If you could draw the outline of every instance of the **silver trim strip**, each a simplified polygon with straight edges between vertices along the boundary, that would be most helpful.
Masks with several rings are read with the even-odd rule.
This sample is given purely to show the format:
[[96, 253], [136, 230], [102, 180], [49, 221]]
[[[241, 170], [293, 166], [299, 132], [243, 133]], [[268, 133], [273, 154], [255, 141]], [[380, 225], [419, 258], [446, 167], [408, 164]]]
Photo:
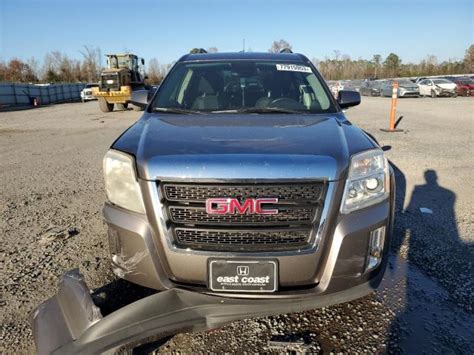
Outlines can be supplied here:
[[198, 182], [205, 181], [209, 182], [234, 180], [238, 182], [264, 180], [274, 180], [278, 182], [293, 181], [302, 179], [313, 180], [336, 180], [339, 172], [337, 160], [328, 156], [296, 155], [282, 155], [276, 154], [272, 155], [258, 154], [190, 154], [188, 155], [168, 155], [151, 157], [145, 164], [138, 164], [138, 175], [144, 179], [150, 181], [161, 180], [177, 182]]

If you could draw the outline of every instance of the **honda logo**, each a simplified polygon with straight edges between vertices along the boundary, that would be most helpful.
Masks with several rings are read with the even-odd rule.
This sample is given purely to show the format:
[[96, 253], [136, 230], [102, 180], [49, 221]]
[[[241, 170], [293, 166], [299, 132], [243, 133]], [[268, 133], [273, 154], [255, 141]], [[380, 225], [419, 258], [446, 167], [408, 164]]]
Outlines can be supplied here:
[[274, 204], [278, 203], [278, 198], [265, 198], [247, 199], [241, 203], [237, 198], [211, 198], [206, 200], [206, 212], [209, 214], [216, 214], [220, 215], [231, 214], [252, 214], [271, 215], [278, 214], [278, 209], [271, 209], [263, 208], [263, 205]]
[[248, 276], [249, 274], [249, 267], [247, 266], [237, 266], [237, 275], [240, 276]]

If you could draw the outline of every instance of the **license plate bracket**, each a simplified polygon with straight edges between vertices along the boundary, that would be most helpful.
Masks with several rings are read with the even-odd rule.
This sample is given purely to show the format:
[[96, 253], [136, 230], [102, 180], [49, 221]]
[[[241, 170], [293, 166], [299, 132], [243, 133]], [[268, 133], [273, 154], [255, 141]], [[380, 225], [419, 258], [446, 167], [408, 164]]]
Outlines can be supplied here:
[[258, 293], [268, 293], [277, 291], [278, 281], [278, 265], [276, 260], [245, 260], [211, 259], [208, 264], [208, 286], [212, 291], [225, 292]]

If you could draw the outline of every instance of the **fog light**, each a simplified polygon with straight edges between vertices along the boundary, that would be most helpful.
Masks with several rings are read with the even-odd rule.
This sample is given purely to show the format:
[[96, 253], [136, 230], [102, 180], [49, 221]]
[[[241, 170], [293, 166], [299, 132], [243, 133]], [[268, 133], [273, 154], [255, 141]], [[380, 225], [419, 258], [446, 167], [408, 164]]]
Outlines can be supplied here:
[[367, 262], [366, 271], [370, 271], [374, 269], [379, 266], [382, 259], [384, 243], [385, 239], [385, 226], [384, 226], [371, 231], [370, 236], [368, 252], [368, 258]]

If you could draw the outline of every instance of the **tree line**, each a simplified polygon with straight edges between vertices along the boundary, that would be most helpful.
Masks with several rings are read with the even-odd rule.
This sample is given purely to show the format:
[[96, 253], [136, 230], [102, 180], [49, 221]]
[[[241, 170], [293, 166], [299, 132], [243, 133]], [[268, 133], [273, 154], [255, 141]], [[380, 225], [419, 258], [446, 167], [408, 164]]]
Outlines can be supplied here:
[[450, 60], [439, 62], [436, 56], [432, 55], [428, 55], [418, 63], [403, 63], [401, 58], [396, 53], [390, 53], [385, 59], [379, 54], [374, 55], [370, 60], [366, 59], [352, 59], [347, 55], [342, 55], [336, 50], [332, 58], [327, 57], [323, 60], [313, 59], [313, 62], [327, 80], [382, 78], [412, 77], [474, 73], [474, 45], [471, 45], [466, 51], [463, 60]]
[[[428, 55], [418, 63], [403, 63], [401, 58], [396, 53], [391, 53], [384, 59], [380, 54], [376, 54], [370, 59], [351, 59], [349, 55], [341, 55], [341, 52], [337, 50], [334, 51], [332, 58], [328, 57], [322, 60], [315, 58], [311, 59], [313, 63], [327, 80], [382, 78], [411, 77], [474, 73], [474, 43], [466, 50], [463, 60], [451, 60], [439, 62], [436, 56], [432, 55]], [[272, 42], [269, 52], [278, 53], [284, 49], [292, 50], [291, 44], [283, 39]]]
[[80, 51], [81, 55], [81, 59], [73, 59], [66, 55], [58, 51], [53, 51], [46, 54], [41, 65], [34, 57], [24, 61], [17, 58], [13, 58], [7, 62], [0, 60], [0, 82], [4, 81], [11, 82], [46, 83], [64, 83], [87, 82], [98, 82], [102, 66], [102, 54], [100, 48], [85, 46]]
[[[314, 57], [312, 61], [327, 80], [379, 78], [409, 77], [471, 73], [474, 73], [474, 44], [466, 50], [463, 60], [451, 60], [439, 62], [436, 56], [429, 55], [418, 63], [403, 63], [401, 58], [396, 53], [391, 53], [385, 58], [378, 54], [374, 55], [371, 59], [351, 59], [349, 55], [342, 55], [340, 51], [334, 51], [332, 57], [327, 57], [321, 60]], [[80, 52], [81, 59], [74, 59], [58, 51], [54, 51], [46, 54], [41, 64], [34, 58], [27, 60], [21, 60], [15, 57], [8, 61], [0, 61], [0, 82], [56, 83], [93, 82], [98, 82], [100, 78], [100, 73], [103, 67], [103, 60], [100, 48], [84, 46]], [[145, 66], [149, 84], [159, 84], [170, 69], [174, 63], [160, 63], [157, 58], [151, 58]], [[292, 50], [291, 44], [282, 39], [273, 42], [269, 51], [277, 53], [286, 48]], [[210, 47], [207, 52], [218, 52], [217, 47]]]

